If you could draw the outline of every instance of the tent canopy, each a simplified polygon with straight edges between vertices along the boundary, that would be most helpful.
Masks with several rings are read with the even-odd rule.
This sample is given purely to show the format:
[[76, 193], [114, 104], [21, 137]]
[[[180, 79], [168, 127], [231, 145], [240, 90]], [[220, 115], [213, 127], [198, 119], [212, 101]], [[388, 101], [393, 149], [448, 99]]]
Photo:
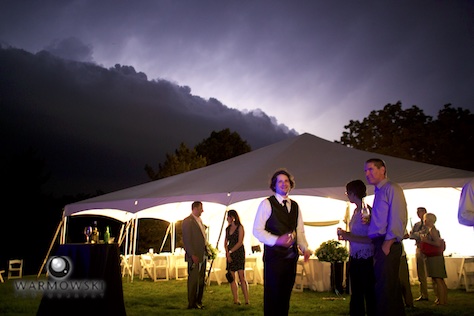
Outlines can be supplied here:
[[[110, 209], [126, 211], [128, 215], [165, 204], [197, 200], [216, 203], [226, 206], [242, 201], [268, 196], [271, 192], [269, 188], [269, 179], [276, 169], [285, 168], [295, 176], [296, 186], [292, 191], [292, 195], [303, 195], [323, 197], [344, 200], [345, 184], [353, 179], [365, 179], [363, 167], [365, 160], [376, 157], [386, 161], [388, 177], [401, 185], [404, 189], [446, 187], [460, 187], [474, 176], [474, 172], [421, 163], [363, 151], [351, 148], [305, 133], [216, 164], [174, 176], [125, 189], [67, 205], [65, 209], [65, 216], [89, 210], [88, 214], [105, 214], [99, 210]], [[369, 195], [373, 188], [369, 187]]]

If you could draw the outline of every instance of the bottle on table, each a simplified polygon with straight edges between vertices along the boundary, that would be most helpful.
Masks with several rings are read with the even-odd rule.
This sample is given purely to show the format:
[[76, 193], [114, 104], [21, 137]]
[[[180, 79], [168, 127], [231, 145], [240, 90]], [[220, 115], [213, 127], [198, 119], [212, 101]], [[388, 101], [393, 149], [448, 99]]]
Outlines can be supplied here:
[[106, 226], [106, 229], [104, 233], [104, 243], [107, 244], [109, 243], [110, 237], [110, 231], [109, 226]]
[[94, 221], [92, 232], [91, 241], [91, 243], [99, 243], [99, 233], [97, 223], [97, 221]]

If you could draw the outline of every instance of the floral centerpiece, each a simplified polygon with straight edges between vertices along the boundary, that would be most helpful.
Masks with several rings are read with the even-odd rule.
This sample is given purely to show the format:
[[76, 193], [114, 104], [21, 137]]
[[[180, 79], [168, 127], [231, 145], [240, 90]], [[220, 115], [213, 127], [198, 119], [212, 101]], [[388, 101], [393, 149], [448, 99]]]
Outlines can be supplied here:
[[342, 246], [341, 242], [334, 240], [328, 240], [330, 241], [323, 242], [320, 246], [315, 252], [315, 256], [316, 255], [320, 261], [324, 261], [333, 263], [336, 262], [344, 262], [348, 258], [349, 254], [346, 248]]
[[217, 256], [218, 252], [216, 248], [213, 247], [210, 243], [206, 243], [206, 254], [209, 260], [214, 260]]

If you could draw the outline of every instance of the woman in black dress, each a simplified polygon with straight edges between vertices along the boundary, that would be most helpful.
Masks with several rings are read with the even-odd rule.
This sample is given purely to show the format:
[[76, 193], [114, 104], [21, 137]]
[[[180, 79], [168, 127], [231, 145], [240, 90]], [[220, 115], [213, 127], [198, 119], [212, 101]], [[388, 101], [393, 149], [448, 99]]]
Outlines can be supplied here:
[[235, 210], [229, 210], [227, 214], [228, 227], [226, 229], [225, 241], [224, 243], [226, 252], [227, 270], [232, 273], [234, 280], [230, 284], [231, 290], [233, 295], [234, 303], [239, 305], [241, 304], [238, 298], [238, 285], [237, 285], [235, 272], [238, 272], [238, 276], [240, 281], [245, 301], [245, 304], [249, 304], [249, 297], [248, 284], [245, 275], [245, 249], [243, 244], [244, 236], [244, 229], [240, 221], [239, 216]]

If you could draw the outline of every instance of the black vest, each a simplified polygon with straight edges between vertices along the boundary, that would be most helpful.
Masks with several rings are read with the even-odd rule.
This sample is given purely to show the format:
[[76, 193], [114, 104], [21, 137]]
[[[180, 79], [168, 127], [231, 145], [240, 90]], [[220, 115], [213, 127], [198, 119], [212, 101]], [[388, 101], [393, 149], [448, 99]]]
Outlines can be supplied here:
[[[265, 225], [265, 230], [275, 235], [279, 236], [287, 233], [291, 233], [296, 231], [299, 210], [298, 209], [298, 204], [291, 200], [291, 209], [289, 213], [277, 200], [275, 196], [268, 197], [271, 206], [272, 212]], [[265, 245], [264, 260], [272, 258], [289, 259], [297, 258], [297, 246], [296, 242], [292, 247], [288, 248], [277, 246], [271, 246]]]

